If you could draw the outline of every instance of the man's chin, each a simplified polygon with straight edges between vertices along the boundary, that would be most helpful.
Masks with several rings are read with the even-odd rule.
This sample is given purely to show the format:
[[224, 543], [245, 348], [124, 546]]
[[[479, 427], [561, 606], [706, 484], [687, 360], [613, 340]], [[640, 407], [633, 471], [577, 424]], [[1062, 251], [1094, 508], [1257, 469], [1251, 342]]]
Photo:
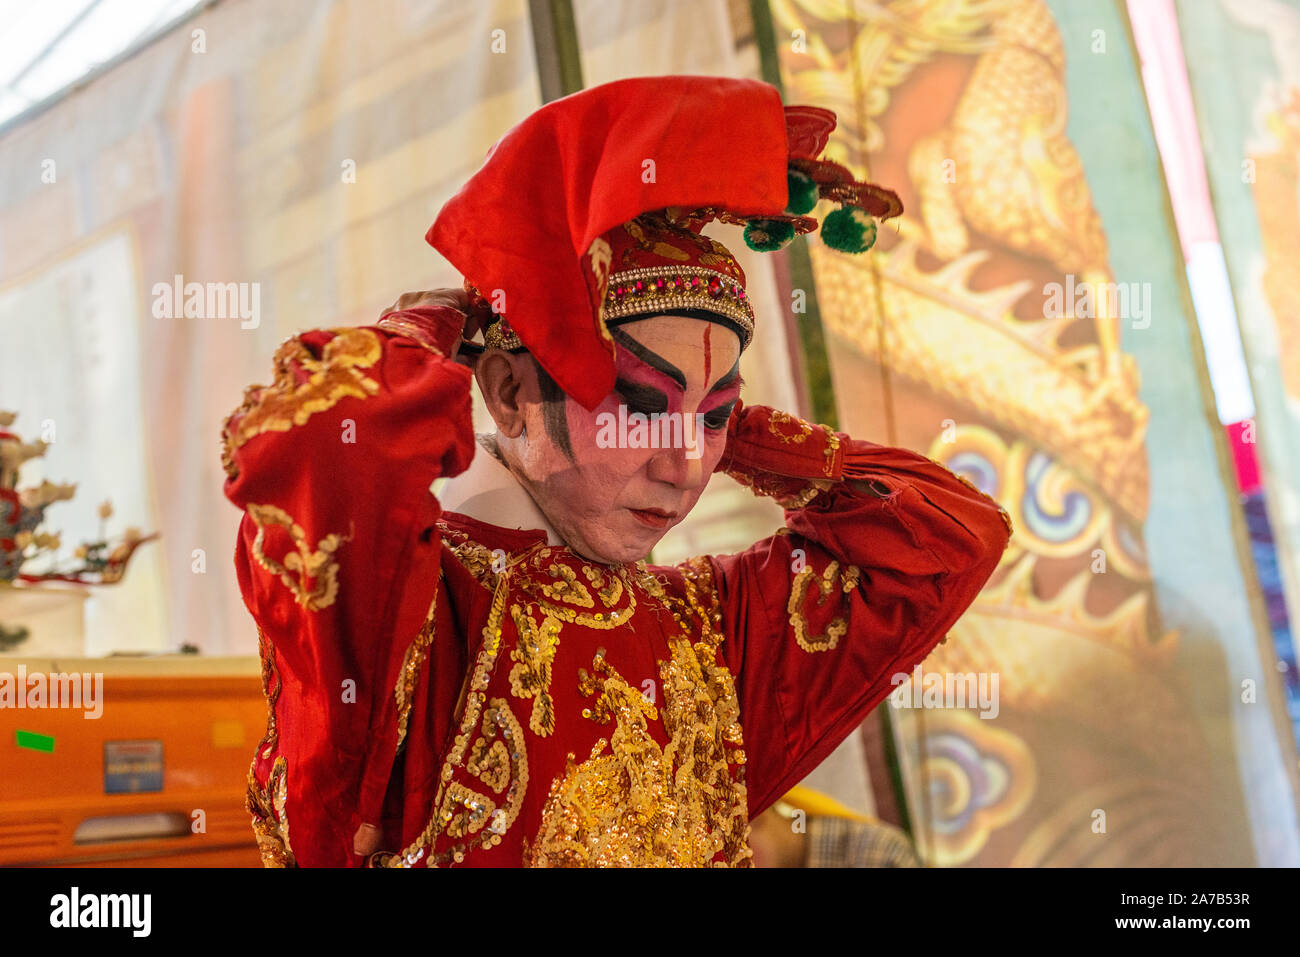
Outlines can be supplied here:
[[669, 529], [657, 530], [648, 529], [634, 522], [629, 522], [624, 534], [620, 535], [617, 540], [610, 541], [584, 542], [580, 544], [566, 543], [567, 547], [584, 559], [604, 564], [631, 564], [646, 558]]

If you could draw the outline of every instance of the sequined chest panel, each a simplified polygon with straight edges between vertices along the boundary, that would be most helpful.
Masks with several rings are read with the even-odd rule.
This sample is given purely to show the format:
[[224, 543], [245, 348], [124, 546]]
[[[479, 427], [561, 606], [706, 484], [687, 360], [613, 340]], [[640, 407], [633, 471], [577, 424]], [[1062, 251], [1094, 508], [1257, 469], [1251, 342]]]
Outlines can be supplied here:
[[411, 863], [428, 855], [433, 865], [619, 866], [701, 866], [749, 863], [743, 743], [733, 678], [721, 662], [719, 623], [710, 583], [695, 581], [685, 588], [652, 578], [643, 565], [607, 566], [586, 562], [562, 547], [538, 545], [515, 555], [493, 552], [463, 538], [444, 541], [492, 594], [489, 616], [481, 625], [483, 642], [466, 683], [453, 743], [443, 759], [434, 815], [427, 833], [404, 852]]

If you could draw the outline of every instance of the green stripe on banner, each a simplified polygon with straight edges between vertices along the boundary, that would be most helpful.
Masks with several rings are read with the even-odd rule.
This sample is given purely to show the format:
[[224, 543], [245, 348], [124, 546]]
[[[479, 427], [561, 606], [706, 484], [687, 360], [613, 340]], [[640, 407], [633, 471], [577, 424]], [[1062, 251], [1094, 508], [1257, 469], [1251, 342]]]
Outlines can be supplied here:
[[53, 753], [55, 742], [54, 737], [33, 732], [20, 730], [16, 730], [16, 744], [21, 748], [49, 753]]

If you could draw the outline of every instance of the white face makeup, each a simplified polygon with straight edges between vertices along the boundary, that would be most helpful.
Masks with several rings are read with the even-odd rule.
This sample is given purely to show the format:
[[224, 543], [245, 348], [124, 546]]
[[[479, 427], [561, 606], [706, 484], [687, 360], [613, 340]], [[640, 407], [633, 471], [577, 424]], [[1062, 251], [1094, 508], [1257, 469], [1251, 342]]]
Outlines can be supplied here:
[[[688, 316], [667, 315], [626, 322], [611, 331], [619, 345], [616, 388], [591, 412], [566, 396], [563, 401], [571, 457], [546, 427], [543, 403], [530, 403], [525, 412], [526, 442], [511, 441], [513, 470], [565, 544], [584, 558], [605, 563], [633, 562], [644, 558], [669, 529], [684, 519], [697, 502], [724, 450], [728, 418], [737, 401], [742, 381], [739, 375], [740, 338], [726, 326]], [[643, 447], [634, 428], [640, 415], [663, 427], [659, 447]]]

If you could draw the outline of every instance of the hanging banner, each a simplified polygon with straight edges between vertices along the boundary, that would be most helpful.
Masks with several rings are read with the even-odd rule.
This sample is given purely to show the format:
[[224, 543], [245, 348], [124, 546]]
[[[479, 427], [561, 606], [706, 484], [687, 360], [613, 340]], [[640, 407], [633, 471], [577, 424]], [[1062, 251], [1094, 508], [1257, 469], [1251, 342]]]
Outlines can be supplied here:
[[841, 117], [829, 154], [862, 176], [900, 190], [906, 211], [869, 256], [851, 260], [811, 242], [817, 297], [826, 331], [842, 427], [853, 435], [921, 450], [995, 495], [1012, 514], [1016, 531], [1002, 565], [977, 602], [918, 673], [899, 677], [892, 707], [917, 844], [929, 864], [995, 866], [1190, 866], [1300, 863], [1293, 786], [1295, 755], [1279, 734], [1256, 583], [1245, 575], [1245, 526], [1232, 510], [1230, 461], [1218, 431], [1141, 83], [1123, 14], [1115, 5], [1021, 0], [935, 4], [771, 0], [788, 101], [824, 104]]
[[[1243, 439], [1254, 443], [1263, 473], [1263, 491], [1278, 558], [1276, 571], [1293, 621], [1300, 615], [1300, 287], [1296, 264], [1300, 259], [1300, 3], [1295, 0], [1201, 0], [1176, 4], [1177, 19], [1205, 157], [1206, 173], [1245, 352], [1256, 412]], [[1290, 703], [1294, 728], [1300, 731], [1300, 694], [1295, 692]], [[1292, 663], [1287, 678], [1294, 689], [1300, 682]]]

